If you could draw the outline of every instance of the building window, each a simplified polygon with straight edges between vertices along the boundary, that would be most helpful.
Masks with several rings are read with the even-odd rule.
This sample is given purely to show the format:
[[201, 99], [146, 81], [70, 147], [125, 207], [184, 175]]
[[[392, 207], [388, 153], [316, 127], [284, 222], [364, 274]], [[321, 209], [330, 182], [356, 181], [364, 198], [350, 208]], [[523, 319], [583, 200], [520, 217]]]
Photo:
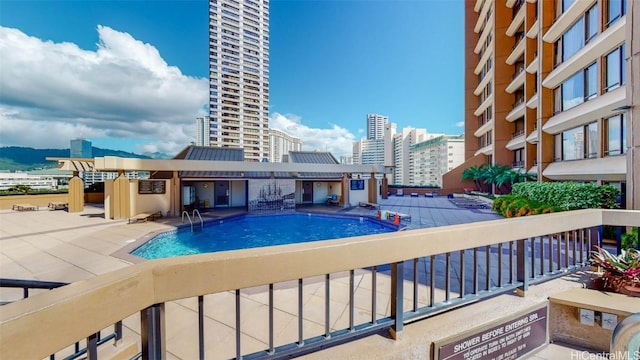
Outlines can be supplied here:
[[555, 99], [555, 112], [565, 111], [583, 103], [584, 101], [589, 100], [597, 96], [597, 72], [596, 63], [594, 63], [585, 69], [575, 74], [564, 82], [555, 91], [554, 97]]
[[562, 134], [562, 160], [573, 160], [582, 159], [582, 155], [584, 152], [584, 132], [582, 127], [578, 127], [564, 132]]
[[617, 88], [626, 82], [626, 78], [624, 61], [624, 44], [623, 44], [605, 56], [605, 65], [606, 69], [605, 74], [605, 91], [607, 92]]
[[605, 140], [605, 155], [608, 156], [626, 154], [626, 127], [625, 114], [621, 114], [612, 117], [605, 120], [605, 127], [606, 131]]
[[626, 0], [608, 0], [604, 2], [606, 7], [605, 16], [605, 27], [608, 27], [615, 22], [620, 18], [626, 13]]
[[567, 160], [577, 160], [597, 157], [598, 145], [597, 121], [589, 124], [571, 129], [555, 136], [555, 153], [554, 160], [556, 161]]
[[598, 131], [597, 122], [592, 122], [594, 123], [588, 124], [585, 128], [585, 139], [586, 149], [585, 158], [596, 158], [598, 153]]
[[570, 58], [581, 49], [594, 37], [599, 33], [598, 8], [597, 4], [593, 6], [568, 29], [556, 43], [555, 46], [556, 65]]

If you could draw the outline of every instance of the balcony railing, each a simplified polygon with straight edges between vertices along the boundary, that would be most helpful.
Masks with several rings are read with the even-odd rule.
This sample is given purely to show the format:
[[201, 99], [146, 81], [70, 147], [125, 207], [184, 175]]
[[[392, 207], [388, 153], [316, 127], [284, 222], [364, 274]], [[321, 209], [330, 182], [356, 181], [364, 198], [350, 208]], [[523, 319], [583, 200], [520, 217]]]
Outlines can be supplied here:
[[[143, 359], [166, 358], [166, 352], [171, 350], [171, 342], [167, 343], [167, 327], [180, 326], [180, 332], [193, 331], [193, 353], [198, 351], [200, 358], [207, 358], [207, 352], [227, 347], [235, 358], [281, 358], [313, 351], [387, 329], [399, 334], [405, 324], [503, 293], [525, 292], [529, 285], [560, 277], [587, 265], [590, 249], [601, 242], [598, 228], [603, 225], [636, 226], [640, 223], [640, 211], [590, 209], [444, 227], [421, 229], [351, 238], [255, 249], [151, 260], [0, 307], [0, 359], [44, 358], [125, 318], [131, 325], [130, 333], [141, 345]], [[276, 345], [274, 325], [276, 298], [281, 301], [281, 290], [289, 287], [298, 305], [286, 307], [292, 317], [288, 343]], [[302, 292], [310, 287], [315, 288], [315, 312], [324, 307], [321, 333], [305, 334], [305, 315], [310, 312]], [[230, 342], [215, 332], [221, 329], [206, 311], [225, 309], [224, 300], [230, 307], [223, 314], [230, 324]], [[265, 338], [247, 344], [242, 325], [262, 321]], [[336, 310], [333, 304], [339, 298], [345, 301], [348, 320], [342, 325], [330, 322]], [[263, 289], [263, 316], [256, 315], [247, 297], [258, 288]], [[182, 319], [185, 309], [191, 309], [197, 317], [193, 330], [171, 323], [171, 319]], [[390, 311], [382, 315], [376, 311], [383, 302], [391, 302]], [[355, 316], [364, 308], [373, 309], [367, 319]], [[341, 277], [341, 291], [334, 292], [336, 279]], [[357, 297], [355, 289], [356, 278], [361, 285]], [[45, 339], [36, 345], [27, 339]], [[255, 349], [258, 342], [264, 342], [264, 349]], [[403, 299], [410, 300], [403, 307]]]
[[512, 168], [516, 169], [519, 168], [523, 168], [525, 165], [524, 161], [514, 161], [512, 164]]
[[520, 137], [518, 136], [523, 136], [525, 134], [524, 130], [519, 130], [515, 131], [512, 135], [512, 139], [515, 138]]

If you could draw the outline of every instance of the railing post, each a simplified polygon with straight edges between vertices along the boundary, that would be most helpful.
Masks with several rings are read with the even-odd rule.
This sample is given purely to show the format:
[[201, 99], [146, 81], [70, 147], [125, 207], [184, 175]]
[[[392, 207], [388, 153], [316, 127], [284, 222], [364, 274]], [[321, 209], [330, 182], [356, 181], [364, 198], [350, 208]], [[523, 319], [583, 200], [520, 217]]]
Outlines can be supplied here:
[[403, 297], [404, 299], [403, 288], [404, 262], [399, 262], [391, 264], [391, 317], [395, 320], [390, 331], [391, 335], [394, 340], [397, 340], [403, 329], [403, 317], [404, 313], [403, 308]]
[[166, 350], [165, 345], [166, 341], [165, 320], [164, 322], [165, 308], [164, 303], [160, 303], [151, 306], [141, 311], [141, 335], [142, 357], [144, 359], [166, 359]]
[[97, 360], [98, 358], [97, 352], [99, 332], [89, 335], [86, 340], [87, 344], [86, 345], [86, 359], [91, 360]]
[[530, 263], [529, 265], [530, 258], [529, 253], [530, 243], [530, 239], [522, 239], [517, 241], [517, 262], [516, 279], [521, 285], [517, 288], [516, 293], [520, 296], [524, 296], [526, 291], [528, 290], [529, 278], [530, 274], [529, 273]]

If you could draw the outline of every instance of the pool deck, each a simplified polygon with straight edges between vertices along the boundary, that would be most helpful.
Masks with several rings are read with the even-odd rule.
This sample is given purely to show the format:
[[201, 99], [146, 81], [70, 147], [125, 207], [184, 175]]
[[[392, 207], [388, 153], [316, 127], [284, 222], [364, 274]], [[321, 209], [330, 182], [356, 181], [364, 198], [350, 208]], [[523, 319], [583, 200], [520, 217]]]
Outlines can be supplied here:
[[[6, 278], [30, 279], [67, 282], [76, 282], [128, 266], [135, 262], [114, 255], [126, 247], [137, 246], [147, 233], [174, 229], [180, 222], [180, 218], [163, 218], [158, 221], [130, 224], [125, 220], [104, 220], [104, 209], [98, 206], [86, 206], [83, 213], [70, 213], [45, 209], [28, 212], [0, 210], [0, 276]], [[579, 281], [571, 277], [554, 280], [532, 287], [524, 298], [503, 295], [406, 326], [401, 339], [395, 342], [382, 334], [375, 335], [304, 356], [310, 359], [336, 358], [344, 359], [394, 358], [393, 351], [400, 347], [425, 342], [429, 334], [443, 335], [458, 333], [482, 323], [545, 301], [549, 294], [571, 287], [582, 286]], [[502, 218], [488, 209], [458, 207], [445, 197], [427, 197], [392, 196], [380, 202], [381, 210], [410, 215], [411, 221], [402, 220], [402, 225], [410, 229], [483, 221]], [[197, 357], [197, 335], [196, 298], [167, 303], [168, 359], [191, 359]], [[207, 327], [215, 330], [207, 332], [207, 340], [229, 345], [213, 349], [208, 346], [207, 358], [233, 358], [234, 320], [234, 304], [232, 292], [206, 296]], [[251, 316], [243, 317], [242, 351], [264, 350], [266, 336], [264, 322], [258, 321], [266, 311], [266, 288], [255, 288], [242, 291], [243, 311], [251, 312]], [[276, 343], [280, 344], [295, 341], [297, 333], [297, 288], [291, 284], [277, 284]], [[305, 305], [305, 337], [323, 333], [323, 287], [320, 279], [305, 279], [304, 293]], [[341, 302], [348, 301], [348, 277], [344, 274], [332, 274], [331, 290], [336, 299], [332, 316], [334, 327], [339, 328], [348, 322], [347, 304]], [[376, 217], [378, 211], [356, 206], [348, 208], [321, 205], [300, 206], [298, 211], [339, 213]], [[532, 356], [536, 359], [571, 358], [572, 349], [552, 344]], [[356, 272], [356, 295], [368, 292], [371, 274], [364, 270]], [[237, 209], [211, 209], [203, 214], [204, 219], [215, 219], [244, 213]], [[125, 338], [133, 333], [139, 333], [139, 314], [125, 320]], [[21, 298], [21, 290], [0, 289], [0, 300], [15, 300]], [[390, 314], [388, 295], [379, 290], [382, 299], [376, 312], [382, 316]], [[378, 289], [388, 288], [388, 277], [378, 276]], [[371, 309], [359, 308], [356, 319], [369, 317]]]

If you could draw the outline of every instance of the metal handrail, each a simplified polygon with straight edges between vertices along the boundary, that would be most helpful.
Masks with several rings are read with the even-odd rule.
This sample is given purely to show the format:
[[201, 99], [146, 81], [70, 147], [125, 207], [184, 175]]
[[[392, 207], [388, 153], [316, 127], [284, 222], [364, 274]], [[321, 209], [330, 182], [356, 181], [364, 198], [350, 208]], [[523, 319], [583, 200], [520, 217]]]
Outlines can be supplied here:
[[635, 313], [620, 321], [614, 329], [612, 335], [610, 346], [610, 354], [615, 354], [613, 357], [623, 359], [632, 359], [636, 358], [640, 352], [640, 313]]
[[184, 222], [184, 218], [186, 214], [186, 216], [189, 221], [191, 228], [191, 232], [193, 232], [193, 223], [189, 214], [186, 210], [182, 212], [181, 222]]
[[201, 226], [201, 230], [203, 230], [203, 220], [200, 213], [198, 209], [194, 209], [192, 213], [192, 217], [195, 219], [196, 214], [200, 220]]

